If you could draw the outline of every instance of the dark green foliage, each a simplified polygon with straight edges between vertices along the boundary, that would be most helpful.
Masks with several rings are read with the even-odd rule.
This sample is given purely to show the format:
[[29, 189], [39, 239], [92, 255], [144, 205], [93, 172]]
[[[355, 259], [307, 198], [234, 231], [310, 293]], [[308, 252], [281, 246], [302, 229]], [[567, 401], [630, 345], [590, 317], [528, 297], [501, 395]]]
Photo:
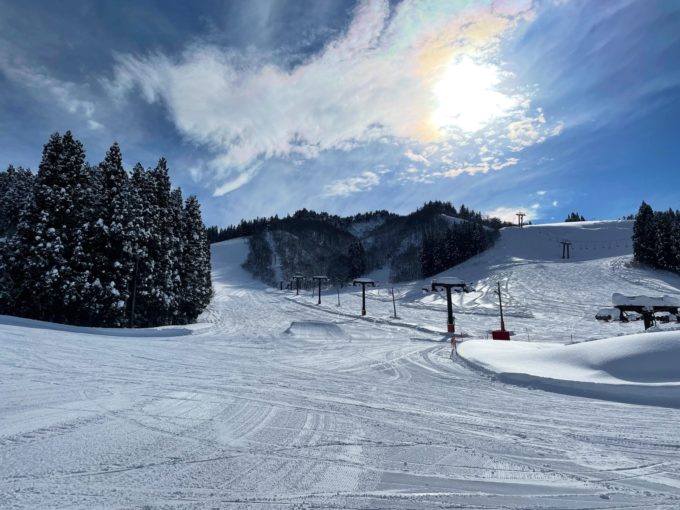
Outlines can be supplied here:
[[565, 222], [575, 222], [586, 221], [585, 217], [575, 212], [571, 212], [565, 220]]
[[258, 233], [251, 236], [249, 240], [249, 253], [247, 259], [242, 266], [249, 271], [257, 278], [271, 285], [275, 284], [274, 272], [272, 268], [273, 258], [273, 252], [264, 233]]
[[479, 223], [469, 222], [453, 224], [443, 231], [428, 232], [422, 239], [420, 255], [421, 267], [421, 276], [426, 277], [433, 276], [478, 254], [487, 249], [498, 236], [498, 231], [489, 230]]
[[366, 271], [366, 263], [363, 245], [360, 241], [355, 241], [350, 244], [347, 257], [348, 257], [349, 274], [349, 278], [356, 278], [362, 276]]
[[15, 232], [19, 222], [21, 214], [26, 211], [33, 199], [34, 177], [30, 170], [26, 170], [20, 167], [15, 169], [11, 164], [5, 172], [0, 172], [0, 238], [10, 236]]
[[643, 201], [635, 218], [633, 240], [634, 257], [636, 261], [657, 268], [664, 269], [680, 273], [680, 211], [670, 209], [663, 212], [654, 210]]
[[[10, 212], [3, 219], [0, 247], [0, 312], [48, 321], [91, 326], [153, 326], [193, 322], [208, 303], [211, 293], [209, 245], [197, 201], [192, 196], [185, 207], [180, 189], [172, 191], [166, 161], [162, 158], [154, 170], [146, 171], [139, 165], [135, 166], [131, 179], [123, 168], [120, 148], [114, 143], [99, 166], [91, 167], [86, 164], [83, 146], [68, 131], [63, 137], [56, 132], [44, 147], [42, 160], [35, 178], [27, 171], [10, 169], [0, 174], [0, 207]], [[133, 300], [135, 304], [135, 321], [131, 322]]]
[[[333, 285], [343, 284], [379, 268], [389, 268], [391, 281], [413, 280], [431, 274], [443, 264], [461, 262], [485, 249], [495, 238], [498, 228], [507, 225], [496, 218], [487, 218], [463, 205], [457, 210], [451, 203], [435, 201], [427, 203], [415, 212], [405, 216], [379, 211], [345, 218], [304, 209], [284, 218], [257, 219], [251, 222], [242, 221], [239, 226], [224, 230], [213, 229], [213, 238], [218, 239], [222, 235], [248, 232], [252, 236], [250, 243], [251, 252], [245, 267], [258, 277], [270, 284], [276, 285], [274, 267], [279, 269], [280, 278], [287, 284], [295, 273], [327, 275]], [[432, 243], [432, 254], [426, 251]]]

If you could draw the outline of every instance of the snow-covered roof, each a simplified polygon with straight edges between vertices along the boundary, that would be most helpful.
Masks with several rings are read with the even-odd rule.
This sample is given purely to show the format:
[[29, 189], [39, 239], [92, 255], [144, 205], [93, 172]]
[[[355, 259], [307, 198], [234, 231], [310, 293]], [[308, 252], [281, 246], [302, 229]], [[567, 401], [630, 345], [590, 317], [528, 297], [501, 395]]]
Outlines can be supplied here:
[[314, 276], [311, 278], [316, 279], [328, 279], [328, 277], [324, 275], [316, 275], [318, 276]]
[[621, 313], [619, 309], [611, 307], [605, 307], [607, 308], [603, 308], [599, 309], [596, 315], [596, 318], [605, 317], [609, 317], [619, 320], [620, 316]]
[[643, 296], [628, 296], [618, 293], [614, 293], [612, 296], [612, 304], [615, 306], [642, 306], [650, 308], [657, 306], [658, 307], [662, 306], [669, 307], [680, 306], [680, 299], [670, 296], [655, 297]]
[[367, 283], [365, 284], [375, 283], [375, 280], [368, 278], [356, 278], [352, 281], [358, 283]]

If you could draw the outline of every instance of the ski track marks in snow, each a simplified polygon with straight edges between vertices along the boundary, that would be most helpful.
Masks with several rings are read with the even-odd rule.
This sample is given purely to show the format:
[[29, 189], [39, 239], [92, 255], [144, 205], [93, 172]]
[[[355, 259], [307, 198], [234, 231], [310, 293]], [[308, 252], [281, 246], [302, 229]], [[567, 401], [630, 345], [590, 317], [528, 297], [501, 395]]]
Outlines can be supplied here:
[[[355, 291], [343, 292], [340, 308], [331, 292], [318, 307], [307, 293], [297, 298], [255, 283], [240, 267], [248, 248], [243, 239], [213, 245], [215, 298], [200, 323], [179, 336], [128, 332], [88, 332], [7, 318], [0, 322], [0, 507], [44, 507], [423, 508], [466, 507], [489, 508], [676, 508], [680, 505], [679, 410], [639, 406], [556, 394], [505, 384], [449, 358], [450, 348], [436, 333], [445, 324], [444, 302], [421, 294], [422, 281], [396, 288], [400, 319], [391, 319], [391, 300], [384, 287], [368, 293], [369, 318], [358, 319], [359, 297]], [[465, 314], [457, 307], [458, 327], [477, 335], [496, 326], [493, 284], [502, 275], [509, 304], [508, 327], [547, 340], [584, 339], [638, 331], [638, 325], [597, 324], [590, 317], [590, 301], [600, 303], [611, 289], [633, 294], [644, 288], [677, 293], [678, 283], [668, 276], [629, 267], [625, 253], [567, 263], [547, 259], [514, 261], [502, 255], [513, 238], [505, 234], [497, 247], [456, 269], [455, 275], [479, 282], [476, 293], [465, 297]], [[592, 277], [602, 288], [580, 289]], [[325, 337], [323, 323], [341, 334]], [[294, 322], [293, 334], [283, 334]]]

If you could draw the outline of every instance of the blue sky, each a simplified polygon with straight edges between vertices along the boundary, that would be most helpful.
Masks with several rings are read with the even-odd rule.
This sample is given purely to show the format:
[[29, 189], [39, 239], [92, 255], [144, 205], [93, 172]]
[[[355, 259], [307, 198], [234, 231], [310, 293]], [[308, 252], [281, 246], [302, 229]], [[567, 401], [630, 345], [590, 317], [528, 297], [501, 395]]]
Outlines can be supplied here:
[[224, 225], [255, 216], [282, 215], [302, 207], [345, 214], [377, 209], [407, 212], [434, 198], [508, 217], [521, 208], [536, 222], [561, 221], [572, 209], [592, 219], [616, 218], [636, 211], [643, 198], [657, 209], [680, 208], [680, 2], [671, 0], [610, 1], [546, 0], [471, 1], [383, 0], [349, 1], [312, 0], [154, 1], [0, 1], [0, 167], [12, 164], [37, 168], [42, 147], [51, 132], [71, 129], [85, 144], [90, 162], [97, 163], [114, 140], [120, 143], [128, 169], [138, 162], [151, 167], [161, 155], [169, 160], [173, 182], [201, 199], [206, 223]]

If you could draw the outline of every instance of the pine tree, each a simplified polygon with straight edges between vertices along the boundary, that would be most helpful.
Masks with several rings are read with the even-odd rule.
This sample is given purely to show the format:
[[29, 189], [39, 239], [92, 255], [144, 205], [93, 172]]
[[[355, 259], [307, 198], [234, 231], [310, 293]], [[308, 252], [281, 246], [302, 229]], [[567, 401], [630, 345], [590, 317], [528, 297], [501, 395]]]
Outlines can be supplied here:
[[14, 234], [20, 220], [20, 216], [30, 207], [33, 196], [34, 177], [30, 170], [26, 170], [21, 167], [17, 168], [10, 165], [6, 172], [0, 172], [0, 237], [9, 237]]
[[184, 283], [180, 309], [182, 317], [188, 322], [194, 321], [202, 310], [207, 306], [212, 295], [210, 253], [210, 248], [205, 227], [202, 220], [198, 201], [195, 196], [190, 196], [186, 201], [184, 209], [182, 238], [184, 249], [182, 255], [181, 272]]
[[99, 165], [97, 174], [100, 182], [100, 196], [102, 200], [97, 220], [91, 224], [91, 242], [89, 248], [89, 256], [95, 259], [96, 291], [100, 294], [97, 299], [97, 307], [93, 314], [98, 325], [115, 326], [124, 326], [127, 322], [126, 304], [129, 298], [129, 281], [132, 275], [133, 261], [126, 248], [123, 226], [129, 221], [128, 186], [128, 176], [122, 165], [122, 156], [119, 145], [115, 142], [107, 152], [104, 161]]
[[642, 263], [653, 265], [655, 260], [654, 227], [654, 213], [651, 207], [643, 201], [636, 216], [633, 231], [633, 248], [635, 260]]
[[571, 212], [565, 220], [565, 222], [575, 222], [586, 221], [584, 216], [580, 215], [579, 214], [575, 212]]
[[349, 278], [358, 278], [366, 272], [366, 264], [364, 247], [361, 241], [354, 241], [349, 245], [348, 252], [349, 274]]
[[62, 295], [64, 284], [68, 283], [69, 271], [67, 263], [69, 255], [66, 251], [71, 242], [67, 237], [67, 225], [70, 221], [68, 213], [72, 212], [73, 205], [70, 190], [72, 186], [69, 181], [73, 176], [61, 171], [65, 167], [63, 142], [60, 133], [54, 133], [45, 146], [34, 188], [34, 202], [24, 221], [20, 222], [9, 249], [8, 266], [8, 275], [14, 283], [13, 297], [17, 314], [40, 319], [61, 321], [65, 320], [64, 299], [71, 297]]
[[[123, 167], [120, 149], [116, 143], [109, 149], [103, 162], [94, 168], [86, 164], [83, 145], [68, 132], [62, 135], [54, 133], [43, 149], [43, 155], [36, 178], [29, 172], [11, 167], [0, 175], [0, 312], [45, 320], [84, 325], [107, 326], [176, 324], [194, 320], [211, 297], [209, 245], [195, 196], [189, 203], [191, 211], [185, 213], [181, 190], [172, 190], [166, 161], [162, 158], [155, 170], [147, 171], [137, 164], [130, 179]], [[133, 304], [137, 318], [132, 320]]]

